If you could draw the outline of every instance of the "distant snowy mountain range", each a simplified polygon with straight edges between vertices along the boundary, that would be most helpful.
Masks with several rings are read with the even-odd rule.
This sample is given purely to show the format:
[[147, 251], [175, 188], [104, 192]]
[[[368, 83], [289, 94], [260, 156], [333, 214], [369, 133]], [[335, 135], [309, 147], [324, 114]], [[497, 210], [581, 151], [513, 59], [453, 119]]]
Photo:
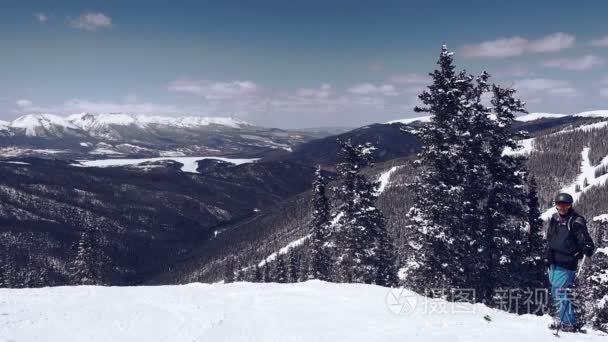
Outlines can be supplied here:
[[24, 134], [28, 136], [43, 137], [64, 134], [73, 134], [77, 135], [85, 132], [89, 135], [104, 138], [116, 138], [111, 132], [113, 126], [132, 126], [142, 129], [158, 126], [163, 126], [179, 128], [199, 128], [205, 126], [216, 125], [237, 128], [251, 125], [243, 121], [224, 117], [203, 117], [193, 116], [175, 117], [149, 116], [137, 114], [125, 114], [121, 113], [111, 114], [93, 114], [85, 112], [64, 117], [52, 114], [30, 114], [22, 116], [10, 122], [0, 121], [0, 129], [13, 131], [14, 134]]
[[63, 117], [51, 114], [30, 114], [22, 116], [10, 122], [0, 121], [0, 157], [8, 157], [28, 155], [38, 156], [51, 155], [55, 158], [86, 158], [90, 156], [109, 155], [115, 157], [138, 157], [191, 156], [208, 155], [242, 157], [258, 157], [277, 150], [290, 151], [294, 145], [328, 135], [332, 132], [312, 131], [290, 131], [271, 128], [258, 127], [237, 119], [225, 117], [206, 117], [190, 116], [174, 117], [152, 116], [136, 114], [103, 114], [81, 113]]

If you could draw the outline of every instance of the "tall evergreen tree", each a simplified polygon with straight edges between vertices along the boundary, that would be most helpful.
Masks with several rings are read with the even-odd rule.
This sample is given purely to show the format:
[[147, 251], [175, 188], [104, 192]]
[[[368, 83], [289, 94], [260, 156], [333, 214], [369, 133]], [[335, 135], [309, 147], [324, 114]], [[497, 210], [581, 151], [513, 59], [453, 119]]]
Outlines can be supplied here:
[[102, 233], [97, 228], [89, 227], [82, 231], [78, 244], [76, 257], [74, 261], [74, 269], [73, 280], [76, 284], [87, 285], [101, 285], [105, 284], [107, 276], [107, 271], [109, 264], [109, 259], [104, 252], [103, 248], [104, 246]]
[[287, 278], [287, 282], [294, 283], [298, 282], [299, 278], [299, 274], [300, 262], [298, 258], [298, 257], [294, 251], [294, 249], [290, 249], [288, 255], [288, 261]]
[[585, 314], [586, 321], [596, 329], [608, 332], [608, 230], [608, 213], [594, 218], [594, 224], [598, 226], [595, 234], [594, 239], [598, 248], [592, 258], [586, 262], [589, 266], [585, 267], [582, 275], [581, 290], [576, 293], [583, 298], [579, 298], [579, 302], [582, 306], [582, 310]]
[[[537, 190], [537, 184], [534, 177], [530, 176], [528, 180], [528, 193], [527, 197], [528, 213], [528, 231], [526, 245], [526, 249], [523, 254], [524, 256], [524, 278], [522, 282], [525, 288], [534, 289], [548, 288], [547, 278], [545, 271], [546, 269], [542, 261], [546, 243], [543, 234], [543, 222], [539, 215], [541, 215]], [[537, 304], [542, 305], [545, 303], [538, 303]]]
[[312, 224], [310, 258], [310, 273], [309, 275], [311, 279], [330, 280], [332, 262], [331, 253], [328, 246], [330, 240], [329, 223], [330, 212], [328, 199], [326, 193], [326, 181], [320, 166], [318, 166], [315, 173], [315, 177], [312, 190]]
[[270, 270], [270, 265], [267, 261], [263, 266], [263, 274], [262, 281], [266, 283], [274, 281], [273, 280]]
[[254, 266], [253, 278], [253, 282], [262, 282], [263, 280], [263, 276], [262, 271], [257, 263]]
[[[455, 72], [452, 54], [443, 46], [438, 63], [439, 68], [431, 73], [432, 83], [419, 97], [425, 107], [417, 107], [415, 111], [431, 113], [431, 122], [417, 131], [422, 147], [415, 164], [419, 166], [418, 176], [412, 185], [415, 195], [414, 204], [409, 213], [410, 223], [407, 227], [415, 238], [410, 243], [406, 283], [421, 292], [428, 288], [474, 288], [476, 297], [471, 299], [491, 304], [497, 287], [512, 287], [514, 280], [509, 271], [522, 265], [520, 246], [524, 243], [527, 219], [525, 183], [526, 170], [523, 157], [503, 154], [506, 147], [516, 149], [519, 133], [514, 133], [511, 127], [516, 113], [525, 111], [521, 102], [513, 98], [514, 90], [488, 84], [489, 74], [484, 72], [478, 77], [467, 75], [465, 71]], [[483, 105], [484, 95], [492, 93], [492, 107]]]
[[274, 275], [276, 282], [281, 283], [287, 283], [288, 281], [288, 272], [287, 267], [284, 256], [283, 254], [277, 253], [276, 260], [275, 270]]
[[226, 262], [224, 266], [224, 283], [231, 283], [235, 281], [235, 273], [236, 261], [235, 257], [231, 256], [229, 257], [228, 257]]
[[378, 183], [369, 181], [365, 176], [360, 173], [364, 167], [373, 165], [372, 161], [374, 148], [371, 143], [355, 145], [349, 140], [338, 140], [342, 162], [337, 167], [340, 184], [338, 191], [338, 195], [341, 202], [336, 219], [334, 243], [338, 252], [338, 259], [339, 279], [344, 282], [376, 283], [380, 285], [391, 286], [396, 285], [396, 275], [395, 254], [391, 239], [388, 234], [382, 214], [376, 206]]

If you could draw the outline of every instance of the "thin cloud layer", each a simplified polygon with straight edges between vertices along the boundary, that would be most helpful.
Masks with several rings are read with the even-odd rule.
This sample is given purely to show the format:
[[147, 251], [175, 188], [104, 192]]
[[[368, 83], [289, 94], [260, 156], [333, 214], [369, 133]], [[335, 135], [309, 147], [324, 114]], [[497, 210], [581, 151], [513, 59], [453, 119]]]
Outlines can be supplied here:
[[430, 84], [431, 80], [430, 75], [424, 75], [412, 73], [408, 74], [401, 74], [390, 76], [388, 79], [389, 82], [400, 84]]
[[44, 13], [38, 12], [39, 13], [34, 13], [33, 15], [40, 23], [44, 23], [48, 21], [49, 17], [48, 15]]
[[372, 83], [359, 83], [348, 88], [347, 91], [350, 93], [360, 95], [373, 95], [378, 94], [386, 96], [394, 96], [399, 94], [395, 86], [390, 84], [384, 84], [376, 85]]
[[253, 95], [260, 90], [259, 86], [255, 83], [247, 80], [243, 81], [215, 82], [207, 80], [178, 79], [170, 84], [168, 88], [171, 91], [175, 92], [188, 93], [200, 96], [210, 100], [215, 100], [230, 99], [240, 97]]
[[461, 49], [463, 56], [468, 57], [507, 58], [508, 57], [522, 55], [528, 53], [532, 53], [553, 52], [573, 47], [575, 42], [575, 36], [569, 34], [558, 32], [536, 40], [530, 40], [520, 37], [499, 38], [492, 41], [487, 41], [476, 44], [466, 45]]
[[592, 40], [588, 43], [590, 46], [601, 47], [608, 47], [608, 35], [598, 39]]
[[74, 20], [71, 21], [72, 27], [89, 31], [95, 31], [101, 28], [106, 28], [108, 29], [112, 27], [112, 19], [108, 16], [102, 13], [91, 13], [84, 13]]
[[605, 63], [604, 59], [594, 55], [586, 55], [581, 57], [569, 58], [562, 58], [549, 60], [542, 63], [543, 67], [550, 67], [563, 69], [568, 70], [574, 70], [579, 71], [588, 70], [601, 65]]
[[531, 78], [527, 79], [522, 79], [515, 82], [512, 88], [516, 89], [521, 96], [540, 96], [544, 95], [557, 96], [576, 96], [578, 93], [571, 83], [567, 81], [543, 78]]

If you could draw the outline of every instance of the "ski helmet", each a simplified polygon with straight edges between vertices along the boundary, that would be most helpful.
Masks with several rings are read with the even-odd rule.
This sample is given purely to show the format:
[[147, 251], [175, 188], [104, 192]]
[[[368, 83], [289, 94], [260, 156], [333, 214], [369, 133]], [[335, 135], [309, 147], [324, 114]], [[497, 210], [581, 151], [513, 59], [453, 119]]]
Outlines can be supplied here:
[[557, 203], [566, 203], [572, 205], [573, 203], [573, 199], [571, 195], [567, 193], [559, 193], [555, 198], [554, 202]]

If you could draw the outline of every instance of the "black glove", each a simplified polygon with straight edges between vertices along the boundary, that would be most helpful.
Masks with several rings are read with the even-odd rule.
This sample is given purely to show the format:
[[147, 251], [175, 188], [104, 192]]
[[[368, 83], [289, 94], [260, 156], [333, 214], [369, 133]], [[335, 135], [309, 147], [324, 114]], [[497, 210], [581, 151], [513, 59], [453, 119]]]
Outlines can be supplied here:
[[581, 250], [577, 250], [574, 254], [574, 258], [578, 260], [582, 259], [584, 254], [583, 253]]

